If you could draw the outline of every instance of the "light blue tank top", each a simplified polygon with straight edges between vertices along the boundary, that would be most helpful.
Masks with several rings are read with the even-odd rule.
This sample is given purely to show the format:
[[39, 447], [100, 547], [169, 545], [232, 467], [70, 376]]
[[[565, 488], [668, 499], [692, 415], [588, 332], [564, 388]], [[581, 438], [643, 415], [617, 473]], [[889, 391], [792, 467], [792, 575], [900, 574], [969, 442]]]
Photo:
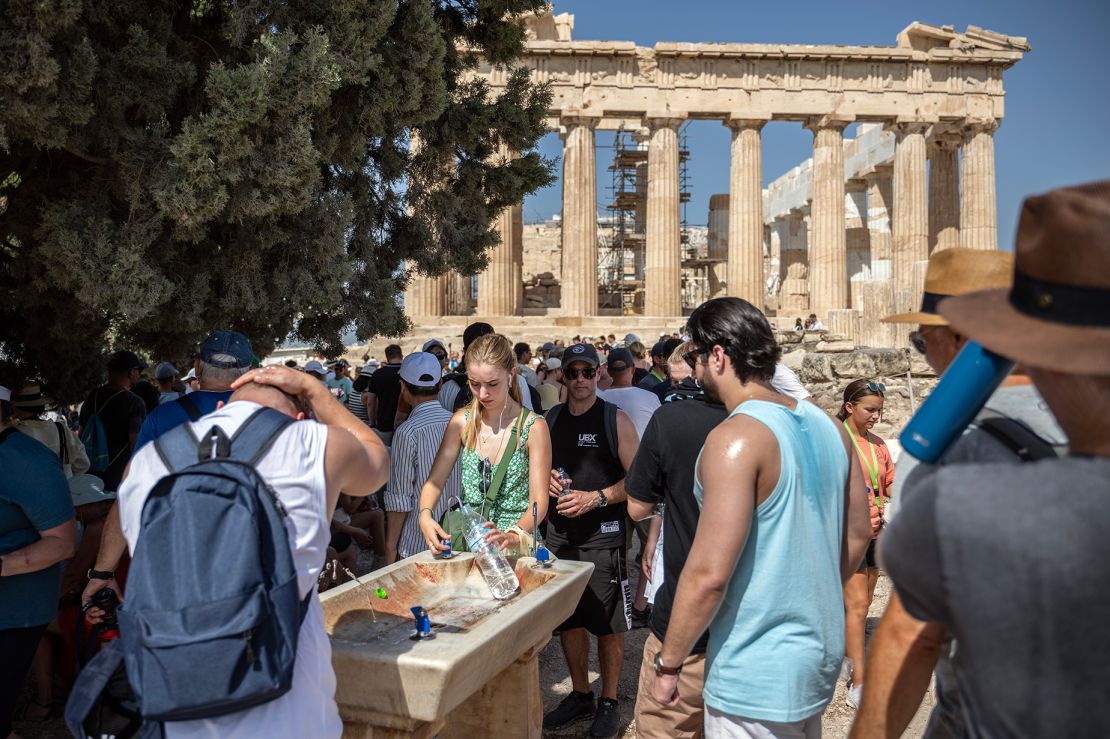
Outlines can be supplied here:
[[[711, 623], [704, 694], [705, 703], [722, 712], [760, 720], [788, 722], [802, 720], [821, 712], [832, 698], [844, 653], [844, 609], [840, 569], [845, 492], [850, 460], [833, 419], [811, 402], [799, 402], [796, 410], [764, 401], [747, 401], [729, 415], [746, 414], [767, 426], [777, 438], [781, 455], [781, 475], [772, 493], [755, 511], [751, 529], [717, 615]], [[702, 482], [695, 476], [694, 492], [700, 507], [703, 500]]]

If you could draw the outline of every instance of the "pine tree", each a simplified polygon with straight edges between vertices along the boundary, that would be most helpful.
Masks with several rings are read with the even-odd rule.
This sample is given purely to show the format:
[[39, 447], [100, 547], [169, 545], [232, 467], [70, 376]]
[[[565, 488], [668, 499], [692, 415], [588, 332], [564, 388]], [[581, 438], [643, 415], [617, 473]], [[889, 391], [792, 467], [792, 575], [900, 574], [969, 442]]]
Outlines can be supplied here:
[[[407, 326], [398, 298], [407, 280], [405, 265], [427, 274], [480, 271], [497, 236], [490, 226], [499, 211], [550, 180], [550, 164], [534, 152], [550, 96], [513, 63], [523, 52], [522, 14], [543, 9], [543, 0], [8, 0], [0, 6], [0, 280], [0, 351], [39, 377], [58, 399], [75, 399], [101, 378], [105, 352], [122, 346], [157, 357], [184, 358], [212, 328], [235, 328], [250, 336], [260, 356], [288, 336], [308, 341], [330, 356], [342, 351], [341, 335], [352, 328], [360, 339], [401, 333]], [[479, 55], [510, 70], [508, 87], [497, 97], [471, 73]], [[524, 153], [511, 161], [496, 154], [504, 148]]]

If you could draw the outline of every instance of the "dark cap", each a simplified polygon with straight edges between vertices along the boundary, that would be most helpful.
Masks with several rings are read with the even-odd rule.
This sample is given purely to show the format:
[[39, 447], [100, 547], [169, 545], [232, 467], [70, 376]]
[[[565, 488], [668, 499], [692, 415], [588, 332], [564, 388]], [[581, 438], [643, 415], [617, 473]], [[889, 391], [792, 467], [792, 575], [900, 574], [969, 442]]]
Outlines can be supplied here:
[[541, 346], [541, 351], [552, 352], [556, 349], [556, 345], [551, 342], [546, 342]]
[[200, 360], [204, 363], [214, 367], [225, 369], [246, 369], [251, 367], [253, 355], [251, 344], [247, 337], [235, 331], [217, 330], [208, 336], [200, 346]]
[[630, 369], [634, 366], [634, 362], [631, 352], [625, 348], [615, 348], [609, 352], [607, 359], [607, 365], [610, 371], [622, 371]]
[[654, 356], [666, 357], [666, 342], [662, 340], [654, 344], [651, 350], [651, 355]]
[[562, 357], [562, 363], [564, 367], [568, 367], [572, 362], [583, 361], [596, 368], [599, 364], [599, 360], [597, 352], [595, 348], [592, 344], [584, 343], [578, 343], [567, 348]]
[[143, 370], [148, 368], [148, 364], [132, 352], [123, 350], [114, 353], [110, 356], [107, 363], [107, 367], [109, 371], [118, 372], [129, 371], [133, 369]]

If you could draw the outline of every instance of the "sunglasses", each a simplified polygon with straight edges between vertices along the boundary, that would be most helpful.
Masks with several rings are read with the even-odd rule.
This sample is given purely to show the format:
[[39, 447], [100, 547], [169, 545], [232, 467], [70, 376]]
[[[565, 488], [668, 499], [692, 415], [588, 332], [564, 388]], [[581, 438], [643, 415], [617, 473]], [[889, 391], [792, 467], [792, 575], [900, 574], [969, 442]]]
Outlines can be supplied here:
[[865, 387], [869, 392], [882, 395], [885, 395], [886, 387], [884, 383], [868, 382]]
[[430, 351], [429, 353], [433, 354], [437, 359], [441, 361], [447, 358], [446, 354], [442, 352]]
[[913, 349], [920, 354], [925, 355], [927, 347], [927, 341], [924, 334], [919, 331], [914, 331], [909, 333], [909, 341]]
[[492, 465], [491, 461], [488, 457], [480, 460], [479, 466], [480, 478], [480, 489], [483, 495], [488, 492], [491, 484], [492, 472]]
[[699, 356], [707, 359], [711, 351], [694, 348], [688, 351], [683, 354], [683, 359], [688, 366], [692, 369], [696, 369], [697, 361]]
[[578, 379], [580, 376], [586, 379], [593, 379], [597, 373], [597, 369], [592, 367], [588, 367], [586, 368], [575, 368], [565, 369], [564, 372], [565, 376], [572, 381]]

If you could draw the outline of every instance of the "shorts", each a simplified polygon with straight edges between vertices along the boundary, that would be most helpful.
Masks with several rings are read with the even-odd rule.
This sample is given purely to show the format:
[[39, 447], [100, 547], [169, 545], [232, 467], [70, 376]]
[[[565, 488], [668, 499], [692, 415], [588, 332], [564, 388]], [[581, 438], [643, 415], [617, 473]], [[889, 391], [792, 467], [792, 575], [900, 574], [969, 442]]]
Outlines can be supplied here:
[[623, 633], [631, 630], [631, 595], [623, 547], [599, 549], [579, 549], [564, 547], [555, 552], [558, 559], [594, 563], [594, 569], [574, 613], [556, 629], [556, 633], [584, 627], [596, 637]]
[[876, 568], [879, 566], [877, 561], [876, 552], [877, 539], [872, 539], [868, 546], [864, 557], [857, 571], [860, 572], [864, 571], [868, 569]]

